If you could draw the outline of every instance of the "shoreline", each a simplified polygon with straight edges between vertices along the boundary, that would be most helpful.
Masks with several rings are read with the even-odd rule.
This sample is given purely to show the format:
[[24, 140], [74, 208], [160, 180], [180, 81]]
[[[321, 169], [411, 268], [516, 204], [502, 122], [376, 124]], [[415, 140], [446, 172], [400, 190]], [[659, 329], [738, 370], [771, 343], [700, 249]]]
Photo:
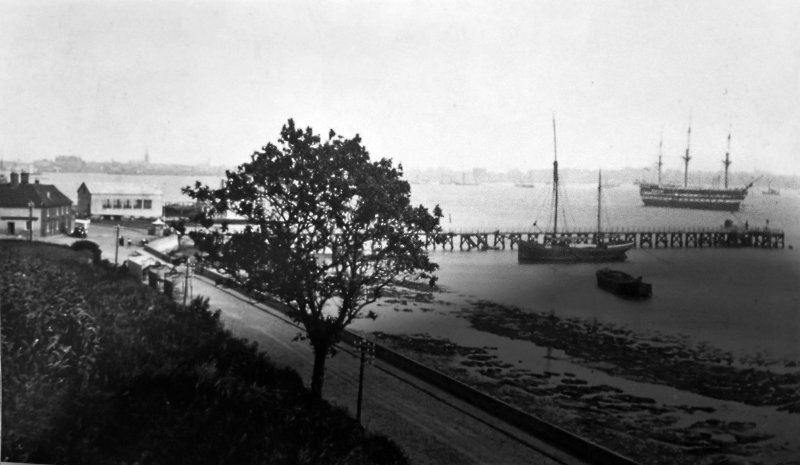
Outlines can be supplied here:
[[[644, 463], [712, 463], [716, 460], [739, 460], [747, 458], [747, 463], [781, 464], [800, 453], [800, 443], [786, 432], [800, 428], [800, 371], [797, 360], [772, 361], [735, 357], [706, 343], [693, 343], [688, 338], [642, 334], [610, 324], [542, 313], [534, 314], [487, 301], [468, 301], [466, 306], [447, 301], [447, 291], [400, 287], [379, 301], [380, 311], [392, 310], [398, 314], [421, 313], [464, 321], [478, 338], [449, 338], [427, 333], [392, 333], [360, 327], [358, 331], [371, 332], [378, 342], [517, 407]], [[531, 365], [518, 356], [523, 343], [530, 356], [545, 360], [547, 369]], [[487, 336], [498, 343], [489, 345], [469, 342], [486, 342]]]

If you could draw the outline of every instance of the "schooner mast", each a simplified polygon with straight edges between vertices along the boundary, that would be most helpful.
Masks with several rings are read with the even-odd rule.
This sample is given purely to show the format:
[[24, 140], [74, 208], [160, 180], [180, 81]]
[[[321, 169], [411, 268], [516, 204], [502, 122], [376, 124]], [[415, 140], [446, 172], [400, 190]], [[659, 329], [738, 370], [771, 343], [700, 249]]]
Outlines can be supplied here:
[[662, 159], [663, 153], [663, 129], [659, 145], [659, 153], [657, 167], [658, 165], [658, 185], [660, 186], [662, 182], [662, 169], [663, 163]]
[[685, 165], [684, 178], [684, 187], [688, 187], [688, 165], [690, 158], [691, 160], [690, 153], [691, 131], [691, 122], [688, 129], [687, 146], [684, 157], [682, 157], [684, 161]]
[[558, 214], [558, 180], [559, 182], [558, 173], [557, 151], [556, 132], [556, 124], [554, 114], [553, 117], [553, 125], [554, 147], [554, 159], [553, 186], [555, 207], [554, 222], [554, 228], [553, 230], [554, 240], [557, 234]]
[[595, 242], [598, 246], [601, 242], [601, 215], [602, 193], [602, 172], [600, 169], [598, 177], [598, 197], [597, 220], [597, 225]]

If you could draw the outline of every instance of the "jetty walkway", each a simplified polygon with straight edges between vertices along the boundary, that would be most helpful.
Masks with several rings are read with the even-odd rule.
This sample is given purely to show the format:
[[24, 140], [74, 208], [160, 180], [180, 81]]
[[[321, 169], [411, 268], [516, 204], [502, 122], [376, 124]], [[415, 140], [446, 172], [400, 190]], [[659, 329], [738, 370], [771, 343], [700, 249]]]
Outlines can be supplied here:
[[[613, 229], [602, 232], [603, 241], [614, 241], [633, 242], [637, 248], [726, 248], [748, 247], [773, 249], [785, 247], [784, 230], [761, 228], [752, 229], [732, 228], [690, 228], [684, 229], [632, 228], [630, 229]], [[446, 232], [436, 235], [421, 237], [428, 249], [454, 250], [456, 246], [461, 250], [477, 250], [514, 249], [518, 242], [531, 240], [546, 244], [552, 242], [555, 235], [551, 232], [504, 232], [496, 231], [470, 231]], [[559, 232], [555, 237], [580, 244], [588, 244], [595, 243], [596, 231], [586, 230], [578, 230], [570, 232]]]

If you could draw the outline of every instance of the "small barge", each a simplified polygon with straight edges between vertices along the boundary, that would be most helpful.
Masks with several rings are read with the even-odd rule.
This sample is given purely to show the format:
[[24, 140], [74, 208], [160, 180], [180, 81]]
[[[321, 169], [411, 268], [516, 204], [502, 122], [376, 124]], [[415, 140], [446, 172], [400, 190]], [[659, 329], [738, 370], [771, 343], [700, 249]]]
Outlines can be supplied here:
[[603, 289], [618, 295], [631, 298], [648, 298], [652, 296], [652, 285], [642, 281], [642, 277], [635, 278], [628, 274], [621, 271], [607, 268], [603, 268], [596, 272], [598, 286]]

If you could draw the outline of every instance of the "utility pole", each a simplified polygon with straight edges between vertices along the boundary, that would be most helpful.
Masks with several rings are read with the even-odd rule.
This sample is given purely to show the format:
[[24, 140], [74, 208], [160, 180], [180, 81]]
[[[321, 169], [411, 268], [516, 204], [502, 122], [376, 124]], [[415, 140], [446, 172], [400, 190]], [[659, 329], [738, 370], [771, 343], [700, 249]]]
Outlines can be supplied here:
[[32, 242], [33, 228], [33, 211], [34, 203], [33, 201], [29, 201], [27, 205], [28, 205], [29, 209], [28, 231], [29, 238], [28, 239], [29, 242]]
[[371, 364], [374, 358], [375, 348], [375, 344], [365, 339], [361, 339], [355, 344], [360, 353], [359, 386], [358, 388], [357, 409], [357, 422], [361, 423], [362, 402], [363, 396], [363, 387], [364, 369], [366, 362]]
[[115, 252], [115, 267], [117, 266], [118, 262], [118, 255], [119, 243], [120, 227], [118, 224], [116, 227]]
[[184, 291], [183, 305], [185, 308], [187, 304], [187, 300], [189, 292], [189, 282], [191, 266], [193, 265], [191, 259], [187, 259], [186, 264], [185, 276]]

